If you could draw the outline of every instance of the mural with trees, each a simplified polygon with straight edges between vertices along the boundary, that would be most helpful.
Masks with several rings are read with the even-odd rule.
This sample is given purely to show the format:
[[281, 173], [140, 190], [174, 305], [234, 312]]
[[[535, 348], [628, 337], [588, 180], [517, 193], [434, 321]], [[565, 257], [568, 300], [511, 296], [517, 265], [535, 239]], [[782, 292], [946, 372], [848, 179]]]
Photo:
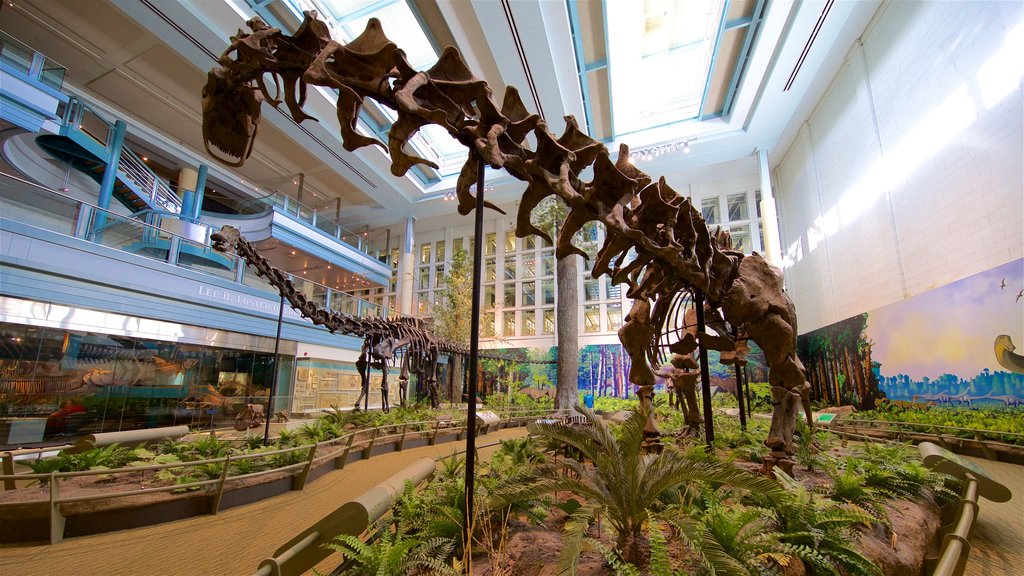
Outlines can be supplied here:
[[1019, 344], [1024, 338], [1024, 260], [1018, 260], [799, 336], [798, 350], [812, 388], [812, 399], [835, 405], [853, 405], [860, 409], [871, 409], [880, 398], [951, 406], [1019, 405], [1024, 402], [1024, 374], [1010, 372], [998, 362], [1000, 338], [1008, 337]]

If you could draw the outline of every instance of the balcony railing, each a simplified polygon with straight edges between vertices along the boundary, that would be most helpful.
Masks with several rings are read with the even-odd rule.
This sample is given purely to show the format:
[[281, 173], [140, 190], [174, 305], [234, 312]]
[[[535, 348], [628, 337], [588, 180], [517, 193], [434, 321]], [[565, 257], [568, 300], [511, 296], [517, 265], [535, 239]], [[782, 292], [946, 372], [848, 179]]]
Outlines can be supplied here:
[[[1, 217], [54, 232], [218, 277], [277, 295], [277, 290], [253, 272], [246, 270], [244, 262], [235, 255], [214, 251], [209, 242], [209, 228], [189, 221], [181, 224], [198, 228], [181, 234], [170, 231], [168, 224], [179, 222], [171, 219], [148, 219], [162, 224], [158, 227], [132, 216], [124, 216], [74, 198], [64, 193], [46, 188], [6, 174], [0, 174], [0, 199], [4, 203]], [[394, 310], [300, 277], [289, 276], [297, 290], [319, 306], [361, 317], [397, 316]]]

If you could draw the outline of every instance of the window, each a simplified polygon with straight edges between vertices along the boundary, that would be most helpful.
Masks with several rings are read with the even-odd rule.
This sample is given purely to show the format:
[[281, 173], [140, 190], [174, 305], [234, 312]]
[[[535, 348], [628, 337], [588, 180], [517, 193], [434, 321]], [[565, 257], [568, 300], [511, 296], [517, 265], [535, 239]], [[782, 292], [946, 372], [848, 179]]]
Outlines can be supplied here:
[[516, 336], [516, 327], [515, 312], [505, 312], [504, 315], [503, 331], [503, 335], [507, 337]]
[[534, 336], [536, 333], [536, 320], [534, 311], [530, 310], [523, 313], [523, 323], [521, 335], [526, 336]]
[[489, 233], [485, 235], [484, 255], [489, 256], [496, 254], [496, 233]]
[[537, 236], [533, 235], [528, 235], [524, 240], [524, 250], [534, 250], [537, 245]]
[[431, 262], [431, 245], [428, 243], [421, 245], [421, 253], [420, 264], [427, 264]]
[[729, 221], [745, 220], [749, 218], [747, 199], [747, 195], [744, 191], [743, 193], [732, 194], [728, 195], [727, 200], [728, 207]]
[[515, 258], [512, 254], [504, 259], [504, 280], [514, 280], [516, 277], [516, 263]]
[[542, 257], [542, 276], [552, 276], [555, 272], [555, 260], [553, 251], [543, 252]]
[[463, 249], [463, 238], [457, 238], [453, 240], [452, 249], [453, 253], [459, 251]]
[[511, 232], [506, 232], [505, 239], [505, 243], [504, 250], [506, 254], [510, 254], [516, 252], [516, 237], [515, 232], [509, 231]]
[[444, 265], [437, 265], [435, 268], [434, 278], [433, 283], [433, 287], [438, 286], [442, 281], [445, 275], [444, 270]]
[[536, 256], [533, 254], [524, 254], [521, 259], [521, 270], [523, 278], [534, 278], [536, 273]]
[[429, 289], [429, 275], [430, 269], [427, 267], [421, 267], [419, 270], [419, 282], [418, 289]]
[[496, 278], [495, 271], [495, 259], [493, 257], [485, 259], [484, 267], [484, 282], [494, 282]]
[[731, 236], [733, 249], [745, 253], [749, 253], [752, 251], [750, 229], [749, 225], [742, 226], [736, 226], [729, 229]]
[[584, 281], [584, 301], [595, 301], [600, 300], [600, 285], [598, 280], [591, 279]]
[[507, 308], [515, 307], [515, 302], [516, 290], [515, 284], [511, 282], [504, 283], [504, 291], [503, 306]]
[[495, 289], [493, 285], [484, 286], [483, 295], [483, 299], [481, 303], [482, 308], [489, 309], [494, 307], [495, 303]]
[[445, 246], [445, 241], [438, 241], [435, 245], [435, 256], [436, 262], [444, 262], [446, 257]]
[[606, 291], [606, 295], [607, 299], [621, 299], [621, 285], [614, 284], [611, 277], [605, 276]]
[[608, 331], [617, 331], [622, 325], [622, 308], [621, 304], [607, 304], [607, 315]]
[[755, 192], [755, 202], [756, 216], [761, 219], [761, 204], [762, 198], [760, 189]]
[[546, 309], [542, 311], [543, 320], [542, 329], [542, 334], [553, 334], [555, 330], [555, 315], [553, 309]]
[[535, 306], [535, 282], [524, 282], [522, 285], [522, 299], [521, 306]]
[[589, 333], [600, 332], [600, 305], [590, 305], [584, 307], [584, 332]]
[[542, 304], [547, 305], [555, 304], [555, 287], [552, 279], [542, 281]]
[[704, 219], [708, 225], [717, 224], [719, 221], [719, 199], [717, 196], [712, 198], [706, 198], [701, 200], [701, 211]]
[[419, 314], [424, 314], [427, 312], [428, 302], [428, 294], [425, 292], [417, 292], [415, 296], [416, 304], [416, 309]]
[[486, 338], [493, 337], [495, 336], [495, 313], [486, 313], [481, 315], [481, 335]]

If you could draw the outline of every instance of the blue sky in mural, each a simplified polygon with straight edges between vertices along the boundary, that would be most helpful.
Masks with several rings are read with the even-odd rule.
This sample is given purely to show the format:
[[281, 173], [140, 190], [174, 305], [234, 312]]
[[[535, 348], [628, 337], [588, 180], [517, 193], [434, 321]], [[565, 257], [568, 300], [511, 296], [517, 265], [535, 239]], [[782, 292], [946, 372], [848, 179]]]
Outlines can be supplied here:
[[[1009, 335], [1019, 351], [1024, 349], [1024, 298], [1016, 301], [1017, 294], [1024, 288], [1024, 258], [873, 311], [869, 313], [867, 335], [875, 344], [871, 356], [882, 365], [884, 375], [905, 374], [916, 380], [925, 377], [934, 378], [947, 372], [968, 379], [987, 368], [993, 372], [1003, 370], [995, 360], [994, 341], [999, 334]], [[1000, 287], [1004, 277], [1006, 286]]]

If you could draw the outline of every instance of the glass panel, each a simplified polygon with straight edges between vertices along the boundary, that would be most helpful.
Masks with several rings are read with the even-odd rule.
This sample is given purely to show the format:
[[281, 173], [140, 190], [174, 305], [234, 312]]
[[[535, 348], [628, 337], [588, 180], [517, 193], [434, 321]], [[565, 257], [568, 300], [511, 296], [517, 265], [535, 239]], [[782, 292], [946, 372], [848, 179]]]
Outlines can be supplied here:
[[514, 256], [509, 256], [504, 259], [504, 280], [514, 280], [516, 277], [516, 262]]
[[544, 309], [542, 312], [542, 334], [553, 334], [555, 330], [555, 315], [553, 309]]
[[437, 262], [444, 262], [446, 258], [445, 245], [445, 241], [438, 241], [435, 245], [435, 251], [436, 253], [435, 258]]
[[749, 218], [747, 199], [747, 194], [745, 193], [731, 194], [727, 197], [729, 221], [745, 220]]
[[532, 336], [536, 334], [536, 316], [534, 310], [523, 312], [523, 322], [521, 336]]
[[421, 244], [420, 255], [420, 264], [427, 264], [431, 262], [431, 246], [429, 243]]
[[486, 233], [485, 237], [484, 256], [490, 256], [496, 253], [496, 233]]
[[606, 294], [606, 299], [619, 299], [621, 296], [621, 285], [613, 284], [612, 279], [606, 276], [605, 278]]
[[515, 312], [505, 312], [504, 315], [503, 336], [509, 337], [516, 336], [516, 327]]
[[[236, 261], [233, 256], [214, 251], [209, 246], [180, 238], [180, 244], [178, 258], [178, 266], [217, 276], [233, 281], [235, 277], [235, 269]], [[325, 288], [321, 287], [320, 295], [321, 299], [316, 302], [321, 305], [325, 304]], [[155, 254], [158, 244], [154, 244], [153, 248], [143, 248]], [[160, 249], [159, 253], [166, 254], [166, 250]]]
[[72, 236], [80, 205], [77, 200], [54, 193], [47, 193], [41, 189], [11, 178], [4, 177], [0, 179], [0, 199], [3, 205], [0, 213], [5, 218], [39, 227], [66, 235]]
[[421, 267], [419, 270], [419, 278], [418, 289], [429, 289], [429, 273], [430, 269], [427, 267]]
[[704, 198], [701, 202], [701, 207], [702, 215], [708, 225], [717, 224], [719, 221], [719, 200], [718, 196], [713, 198]]
[[533, 254], [524, 254], [521, 258], [520, 262], [522, 277], [527, 278], [531, 278], [535, 277], [536, 269], [536, 256]]
[[745, 253], [749, 253], [752, 251], [750, 230], [750, 225], [745, 225], [743, 226], [733, 227], [729, 229], [732, 240], [733, 249]]
[[493, 257], [485, 259], [484, 268], [484, 282], [494, 282], [496, 278], [495, 269], [495, 260]]
[[542, 253], [542, 276], [553, 276], [555, 272], [555, 260], [553, 251], [550, 251]]
[[33, 56], [33, 52], [26, 47], [20, 45], [14, 42], [8, 41], [4, 38], [0, 50], [0, 61], [12, 67], [19, 72], [26, 74], [30, 72]]
[[549, 279], [542, 281], [542, 304], [546, 305], [555, 304], [555, 287], [554, 280]]
[[762, 199], [761, 192], [762, 191], [758, 190], [755, 193], [755, 206], [756, 214], [757, 218], [761, 218], [761, 203]]
[[621, 304], [607, 304], [607, 315], [608, 331], [617, 331], [622, 325], [622, 308]]
[[515, 232], [506, 232], [505, 239], [505, 244], [504, 249], [505, 253], [512, 253], [516, 252], [516, 237]]
[[495, 314], [493, 312], [489, 313], [481, 314], [481, 324], [482, 336], [486, 338], [494, 337], [495, 333]]
[[503, 306], [507, 308], [516, 307], [515, 299], [516, 293], [516, 288], [514, 283], [510, 282], [506, 282], [503, 289], [504, 293], [503, 302]]
[[435, 266], [433, 282], [431, 287], [436, 287], [443, 279], [445, 274], [443, 264]]
[[62, 83], [66, 72], [65, 68], [46, 58], [43, 65], [40, 76], [40, 82], [58, 91], [62, 90]]
[[453, 253], [459, 251], [463, 249], [463, 238], [457, 238], [453, 239], [453, 246], [452, 244]]
[[584, 311], [584, 332], [589, 333], [600, 332], [600, 305], [591, 305], [589, 306], [585, 306]]
[[495, 287], [492, 285], [484, 286], [483, 293], [483, 298], [481, 306], [486, 309], [494, 308], [495, 304]]
[[427, 312], [428, 302], [428, 293], [424, 292], [417, 292], [415, 296], [416, 296], [416, 309], [418, 314], [424, 314]]
[[535, 305], [535, 282], [524, 282], [522, 285], [522, 299], [521, 306], [531, 306]]
[[598, 280], [584, 280], [584, 301], [595, 301], [600, 300], [600, 284]]
[[523, 239], [524, 243], [524, 250], [532, 250], [536, 248], [537, 242], [537, 236], [531, 235]]

